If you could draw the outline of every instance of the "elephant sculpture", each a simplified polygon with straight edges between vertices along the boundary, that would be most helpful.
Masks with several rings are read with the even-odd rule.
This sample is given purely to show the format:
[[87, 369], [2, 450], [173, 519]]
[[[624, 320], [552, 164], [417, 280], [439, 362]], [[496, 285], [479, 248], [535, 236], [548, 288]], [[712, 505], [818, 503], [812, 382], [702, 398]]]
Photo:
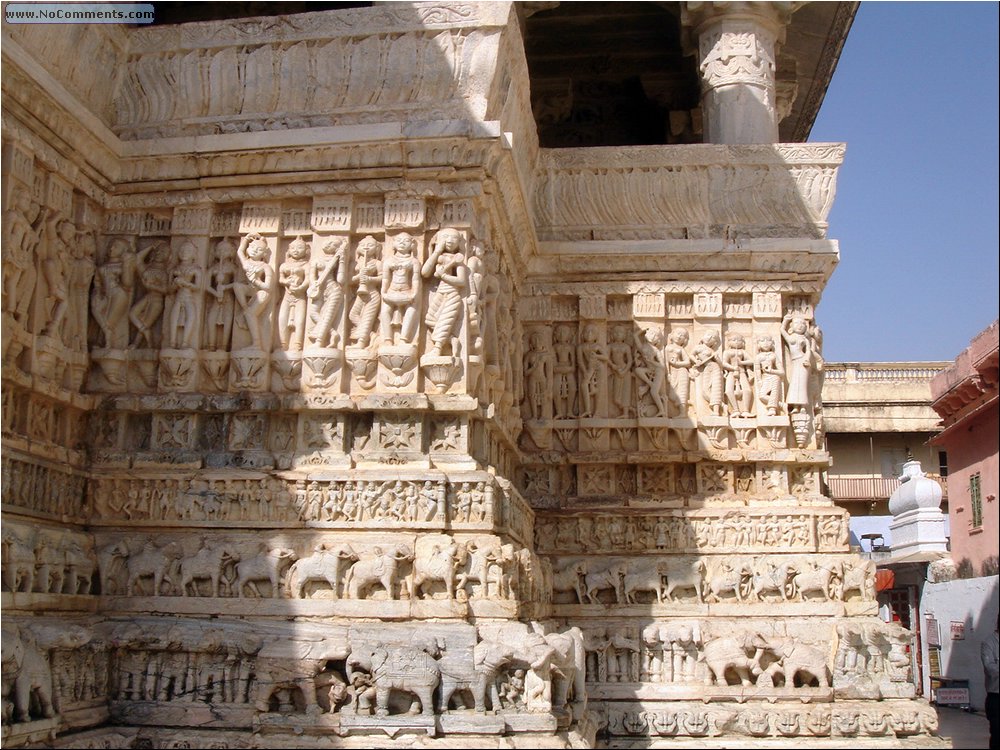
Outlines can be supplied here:
[[472, 694], [476, 712], [484, 713], [488, 710], [487, 695], [489, 691], [490, 707], [494, 710], [500, 708], [500, 698], [496, 680], [502, 669], [514, 658], [515, 652], [511, 645], [498, 641], [487, 640], [479, 643], [473, 648], [474, 668], [472, 674], [454, 674], [441, 670], [441, 691], [439, 711], [443, 713], [449, 711], [451, 700], [458, 691], [469, 690]]
[[89, 641], [89, 635], [81, 628], [73, 626], [62, 628], [32, 626], [30, 630], [15, 624], [4, 624], [0, 649], [2, 653], [2, 687], [4, 723], [13, 722], [18, 723], [37, 719], [54, 717], [58, 711], [53, 689], [53, 680], [49, 650], [53, 648], [76, 648]]
[[441, 679], [440, 668], [435, 656], [426, 650], [405, 644], [401, 645], [379, 645], [372, 648], [365, 647], [352, 650], [347, 662], [349, 682], [354, 683], [354, 672], [360, 670], [369, 673], [375, 691], [376, 715], [382, 717], [389, 716], [390, 698], [392, 691], [401, 691], [415, 695], [420, 702], [421, 716], [434, 716], [433, 694]]
[[586, 706], [586, 653], [583, 633], [579, 628], [573, 627], [562, 633], [543, 633], [533, 624], [534, 629], [526, 632], [518, 628], [502, 631], [498, 640], [512, 644], [514, 660], [525, 663], [530, 667], [526, 681], [526, 700], [529, 711], [569, 711], [579, 719]]
[[[728, 684], [726, 674], [729, 670], [734, 671], [743, 686], [751, 686], [755, 681], [751, 678], [763, 673], [760, 660], [769, 644], [758, 634], [752, 633], [745, 633], [741, 635], [716, 638], [704, 644], [701, 659], [708, 667], [707, 685], [717, 684], [723, 686]], [[753, 651], [752, 657], [749, 651]]]
[[777, 673], [783, 674], [786, 687], [793, 687], [795, 678], [799, 677], [803, 684], [816, 680], [820, 687], [830, 687], [830, 675], [825, 652], [813, 646], [801, 643], [791, 638], [769, 638], [768, 643], [769, 649], [779, 659], [764, 671], [773, 679], [773, 675]]
[[[329, 661], [345, 658], [346, 650], [345, 645], [334, 640], [310, 642], [294, 640], [278, 640], [263, 647], [256, 657], [256, 697], [253, 704], [260, 713], [272, 711], [272, 699], [282, 691], [296, 692], [299, 697], [297, 708], [309, 715], [318, 715], [324, 711], [317, 693], [318, 682], [332, 694], [337, 693], [339, 699], [344, 696], [337, 688], [342, 687], [346, 694], [346, 685], [337, 674], [325, 669]], [[330, 710], [335, 710], [337, 700], [331, 704]]]

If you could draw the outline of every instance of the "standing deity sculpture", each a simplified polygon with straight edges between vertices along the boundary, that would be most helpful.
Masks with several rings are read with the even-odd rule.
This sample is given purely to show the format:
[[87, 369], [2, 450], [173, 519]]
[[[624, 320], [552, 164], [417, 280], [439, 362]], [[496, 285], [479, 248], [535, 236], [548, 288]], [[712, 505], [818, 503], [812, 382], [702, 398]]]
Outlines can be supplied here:
[[23, 326], [27, 326], [27, 314], [37, 278], [35, 252], [41, 236], [41, 226], [46, 215], [27, 191], [16, 190], [11, 193], [12, 206], [3, 215], [4, 234], [3, 251], [3, 310], [10, 313]]
[[170, 275], [163, 261], [165, 255], [169, 254], [169, 248], [163, 241], [152, 244], [136, 255], [136, 276], [145, 294], [130, 308], [128, 317], [136, 331], [132, 341], [132, 346], [137, 347], [155, 348], [153, 331], [163, 312], [166, 298], [171, 288]]
[[69, 293], [66, 264], [71, 254], [71, 248], [76, 237], [76, 228], [72, 222], [55, 214], [47, 215], [42, 232], [42, 239], [39, 245], [39, 260], [47, 291], [40, 335], [58, 338], [63, 334], [63, 322], [69, 305]]
[[773, 337], [766, 335], [759, 338], [757, 344], [758, 353], [755, 362], [755, 374], [757, 381], [757, 390], [758, 396], [769, 417], [777, 415], [781, 400], [782, 373], [779, 367]]
[[556, 328], [553, 349], [555, 357], [554, 368], [554, 414], [556, 418], [572, 418], [575, 414], [575, 402], [577, 393], [576, 372], [576, 348], [572, 340], [572, 330], [567, 326], [560, 326]]
[[347, 280], [346, 250], [348, 245], [347, 237], [334, 237], [325, 242], [321, 250], [322, 255], [310, 263], [308, 269], [308, 289], [310, 330], [308, 334], [309, 344], [320, 348], [337, 347], [340, 343], [340, 334], [338, 328], [344, 305], [344, 286]]
[[730, 414], [735, 417], [748, 417], [752, 416], [753, 391], [751, 385], [753, 374], [753, 361], [748, 359], [745, 349], [745, 339], [740, 333], [730, 332], [726, 338], [726, 347], [722, 355], [721, 361], [725, 378], [725, 395]]
[[789, 315], [785, 316], [782, 323], [781, 334], [788, 349], [788, 390], [786, 402], [790, 413], [807, 411], [810, 404], [810, 382], [813, 363], [813, 341], [808, 334], [809, 324], [805, 317]]
[[280, 264], [278, 271], [278, 285], [284, 288], [278, 314], [278, 334], [281, 347], [287, 351], [301, 351], [304, 341], [307, 301], [306, 294], [309, 283], [307, 276], [308, 269], [309, 246], [299, 235], [287, 247], [286, 260]]
[[608, 348], [611, 401], [615, 408], [616, 415], [626, 417], [630, 416], [632, 412], [632, 375], [634, 360], [631, 343], [627, 339], [627, 329], [622, 326], [612, 328], [611, 341]]
[[184, 241], [178, 249], [178, 260], [172, 272], [172, 284], [173, 296], [167, 333], [167, 342], [169, 347], [175, 349], [190, 349], [196, 346], [196, 334], [202, 318], [202, 292], [204, 285], [204, 275], [197, 261], [197, 250], [191, 241]]
[[421, 270], [423, 278], [438, 278], [438, 284], [430, 298], [425, 324], [430, 330], [431, 347], [429, 353], [434, 356], [441, 356], [446, 348], [450, 348], [452, 356], [458, 356], [460, 348], [458, 330], [462, 321], [463, 299], [469, 290], [469, 268], [465, 264], [462, 249], [462, 235], [455, 229], [447, 228], [439, 231], [432, 241], [432, 249]]
[[69, 289], [68, 310], [64, 340], [69, 347], [76, 351], [86, 351], [87, 345], [88, 298], [96, 266], [96, 240], [92, 232], [78, 233], [77, 241], [73, 243], [71, 256], [68, 261], [69, 277]]
[[234, 295], [242, 313], [242, 326], [249, 334], [251, 348], [265, 352], [265, 345], [263, 323], [274, 289], [274, 273], [269, 263], [270, 257], [270, 248], [262, 236], [256, 232], [243, 237], [237, 250], [237, 257], [243, 270], [233, 285]]
[[644, 391], [649, 394], [654, 406], [656, 417], [667, 417], [667, 406], [663, 396], [666, 382], [666, 372], [661, 355], [661, 351], [663, 344], [663, 331], [656, 329], [648, 329], [641, 332], [636, 332], [635, 339], [636, 346], [635, 373], [641, 382], [640, 391], [640, 399]]
[[689, 341], [689, 334], [686, 328], [678, 328], [670, 332], [665, 350], [665, 354], [670, 375], [669, 382], [668, 399], [676, 408], [680, 417], [686, 416], [690, 400], [690, 394], [691, 368], [693, 363], [685, 348]]
[[591, 323], [584, 327], [578, 351], [578, 364], [580, 376], [580, 418], [592, 418], [597, 416], [598, 398], [604, 370], [609, 362], [607, 350], [599, 340], [600, 336], [597, 327]]
[[720, 337], [718, 331], [707, 331], [692, 352], [692, 360], [693, 366], [701, 370], [700, 381], [702, 397], [709, 406], [711, 413], [716, 416], [723, 416], [723, 398], [725, 390], [723, 369], [719, 355]]
[[529, 420], [542, 420], [545, 416], [545, 402], [550, 392], [552, 379], [552, 359], [551, 354], [544, 345], [542, 333], [534, 330], [529, 337], [529, 348], [524, 357], [525, 401], [527, 408]]
[[237, 247], [226, 236], [216, 244], [214, 250], [214, 261], [208, 275], [209, 306], [206, 318], [206, 328], [205, 349], [212, 351], [224, 351], [228, 349], [232, 328], [235, 303], [232, 289], [236, 278], [236, 267], [232, 259]]
[[109, 349], [123, 350], [129, 347], [129, 316], [131, 299], [135, 282], [137, 265], [153, 247], [152, 245], [144, 250], [141, 258], [133, 252], [127, 239], [117, 238], [110, 242], [108, 249], [108, 258], [97, 271], [91, 299], [91, 312], [102, 332], [105, 347]]
[[348, 315], [352, 327], [350, 335], [351, 343], [364, 349], [370, 345], [378, 319], [381, 306], [382, 265], [380, 258], [380, 245], [374, 237], [368, 235], [361, 240], [356, 248], [355, 271], [351, 279], [355, 289], [354, 301]]
[[383, 262], [382, 297], [382, 307], [380, 315], [381, 336], [385, 344], [394, 345], [398, 339], [403, 343], [412, 344], [416, 331], [417, 308], [421, 282], [421, 265], [415, 256], [416, 242], [407, 232], [400, 232], [393, 240], [394, 255]]

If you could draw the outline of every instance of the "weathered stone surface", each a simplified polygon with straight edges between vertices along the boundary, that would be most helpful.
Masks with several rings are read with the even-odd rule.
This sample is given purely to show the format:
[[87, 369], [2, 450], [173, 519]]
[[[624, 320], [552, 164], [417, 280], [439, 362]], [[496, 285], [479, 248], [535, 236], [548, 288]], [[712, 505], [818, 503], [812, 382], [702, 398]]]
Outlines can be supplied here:
[[[847, 516], [824, 495], [823, 359], [814, 309], [839, 252], [825, 230], [843, 145], [772, 143], [786, 95], [773, 67], [783, 14], [730, 23], [738, 9], [685, 13], [687, 33], [698, 37], [711, 143], [662, 148], [539, 150], [518, 15], [512, 4], [391, 4], [362, 9], [111, 31], [74, 26], [75, 47], [56, 29], [4, 27], [3, 475], [4, 743], [67, 746], [387, 747], [413, 743], [444, 747], [578, 747], [680, 737], [751, 743], [762, 738], [903, 738], [933, 735], [933, 713], [912, 698], [904, 632], [877, 621], [872, 567], [847, 551]], [[743, 87], [767, 107], [743, 120], [729, 86]], [[109, 83], [76, 56], [95, 48], [119, 75]]]

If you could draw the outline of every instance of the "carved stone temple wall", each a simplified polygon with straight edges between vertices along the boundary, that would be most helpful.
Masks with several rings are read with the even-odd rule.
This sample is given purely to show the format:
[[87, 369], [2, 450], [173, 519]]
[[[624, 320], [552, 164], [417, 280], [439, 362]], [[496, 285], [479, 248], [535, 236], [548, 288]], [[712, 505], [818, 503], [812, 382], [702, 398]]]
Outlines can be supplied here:
[[699, 61], [710, 144], [539, 149], [522, 34], [526, 10], [509, 3], [402, 3], [265, 18], [148, 27], [5, 25], [3, 45], [3, 467], [3, 744], [12, 747], [609, 747], [671, 740], [724, 742], [731, 747], [798, 737], [813, 745], [931, 743], [937, 716], [913, 695], [909, 633], [876, 618], [873, 565], [848, 551], [846, 514], [823, 495], [822, 338], [813, 313], [839, 253], [825, 231], [843, 145], [773, 142], [783, 108], [774, 63], [790, 4], [688, 4], [677, 12]]

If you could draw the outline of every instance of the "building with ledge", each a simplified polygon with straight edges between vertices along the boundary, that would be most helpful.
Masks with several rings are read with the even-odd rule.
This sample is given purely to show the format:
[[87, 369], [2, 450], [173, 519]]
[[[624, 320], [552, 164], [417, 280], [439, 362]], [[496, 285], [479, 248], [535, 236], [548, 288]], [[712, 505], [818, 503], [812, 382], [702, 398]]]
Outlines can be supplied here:
[[960, 574], [985, 576], [997, 574], [1000, 531], [997, 498], [998, 434], [998, 326], [995, 322], [974, 338], [968, 347], [957, 356], [953, 364], [935, 377], [931, 383], [934, 410], [941, 416], [943, 428], [932, 441], [936, 448], [947, 452], [949, 459], [948, 485], [952, 543], [951, 552]]
[[198, 20], [199, 5], [151, 26], [8, 24], [3, 25], [3, 734], [4, 746], [449, 747], [612, 747], [668, 741], [725, 744], [890, 745], [935, 734], [937, 714], [914, 696], [907, 630], [878, 620], [874, 565], [850, 549], [846, 513], [822, 489], [828, 467], [817, 305], [840, 253], [826, 226], [845, 145], [806, 141], [857, 7], [857, 3], [401, 3], [328, 5], [316, 12]]

